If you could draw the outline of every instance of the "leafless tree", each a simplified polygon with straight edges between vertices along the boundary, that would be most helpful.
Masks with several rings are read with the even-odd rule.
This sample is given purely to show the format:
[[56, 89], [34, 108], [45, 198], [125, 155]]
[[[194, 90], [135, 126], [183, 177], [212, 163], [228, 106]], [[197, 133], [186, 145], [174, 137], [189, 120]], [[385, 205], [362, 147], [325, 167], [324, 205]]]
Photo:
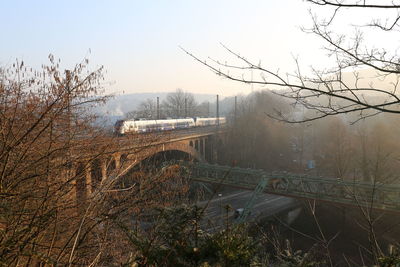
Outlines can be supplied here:
[[[91, 112], [91, 108], [104, 102], [109, 98], [103, 95], [104, 83], [101, 68], [91, 71], [87, 60], [75, 65], [72, 69], [64, 70], [59, 67], [60, 62], [50, 55], [50, 63], [37, 70], [26, 67], [24, 62], [19, 61], [8, 67], [0, 68], [0, 265], [11, 266], [78, 265], [82, 266], [107, 265], [117, 262], [121, 262], [129, 256], [121, 252], [126, 237], [116, 224], [129, 223], [133, 214], [139, 214], [144, 207], [165, 206], [174, 201], [174, 192], [181, 192], [187, 187], [172, 183], [166, 186], [165, 175], [155, 175], [141, 179], [135, 179], [127, 187], [122, 183], [131, 180], [123, 172], [127, 166], [123, 164], [118, 168], [109, 160], [114, 152], [120, 152], [122, 143], [131, 144], [153, 142], [153, 138], [139, 141], [137, 136], [126, 137], [123, 142], [107, 135], [101, 127], [94, 124], [96, 117]], [[99, 164], [103, 160], [108, 168], [104, 174]], [[128, 153], [140, 153], [139, 149], [131, 149]], [[121, 241], [117, 246], [115, 240]]]
[[[269, 115], [277, 119], [289, 122], [300, 122], [309, 121], [329, 116], [356, 112], [359, 116], [353, 122], [360, 119], [376, 115], [383, 112], [399, 114], [400, 99], [398, 94], [400, 59], [396, 48], [377, 47], [365, 40], [364, 36], [384, 32], [391, 35], [395, 43], [396, 35], [399, 29], [400, 5], [394, 1], [372, 1], [346, 0], [342, 1], [310, 0], [308, 2], [316, 8], [324, 8], [331, 12], [330, 16], [320, 19], [311, 13], [312, 27], [302, 29], [308, 33], [316, 36], [325, 42], [325, 48], [328, 57], [335, 59], [336, 65], [329, 69], [311, 69], [311, 74], [305, 75], [307, 71], [301, 68], [297, 58], [295, 64], [297, 72], [284, 74], [264, 67], [262, 63], [254, 62], [223, 45], [227, 52], [232, 55], [235, 63], [231, 63], [214, 59], [203, 60], [184, 49], [186, 53], [218, 75], [237, 82], [266, 86], [274, 89], [274, 93], [292, 101], [292, 105], [300, 105], [312, 111], [306, 117], [290, 116], [278, 110]], [[338, 18], [341, 12], [345, 12], [348, 18], [368, 10], [374, 11], [374, 17], [369, 21], [357, 26], [354, 36], [348, 36], [339, 32], [336, 23], [343, 21], [343, 17]], [[373, 75], [365, 78], [362, 73], [362, 69], [367, 69]], [[250, 72], [255, 72], [254, 79], [250, 78]]]
[[211, 115], [215, 113], [214, 110], [215, 109], [214, 105], [209, 102], [210, 101], [207, 101], [200, 103], [197, 107], [196, 111], [196, 115], [202, 117], [209, 117], [214, 115]]
[[[323, 9], [331, 14], [321, 19], [310, 11], [312, 25], [303, 29], [303, 31], [318, 38], [324, 42], [324, 49], [328, 57], [336, 62], [332, 67], [327, 69], [311, 68], [311, 71], [303, 69], [301, 63], [296, 57], [294, 61], [295, 71], [291, 73], [283, 73], [269, 68], [260, 62], [253, 61], [226, 46], [222, 45], [227, 52], [234, 59], [227, 61], [210, 58], [204, 60], [184, 49], [186, 53], [218, 75], [236, 82], [259, 85], [269, 88], [276, 94], [291, 101], [292, 105], [308, 109], [308, 113], [300, 114], [288, 114], [281, 110], [276, 110], [268, 115], [276, 119], [292, 123], [298, 123], [311, 121], [330, 116], [348, 114], [352, 123], [383, 113], [388, 114], [400, 114], [399, 104], [400, 100], [398, 91], [400, 74], [400, 58], [398, 51], [398, 37], [400, 14], [400, 3], [396, 1], [324, 0], [308, 0], [313, 9]], [[359, 171], [355, 174], [358, 179], [365, 179], [372, 182], [375, 188], [379, 187], [379, 181], [386, 180], [389, 173], [387, 167], [391, 159], [390, 154], [383, 152], [382, 145], [373, 146], [365, 139], [360, 141], [362, 145]], [[377, 266], [386, 255], [378, 241], [376, 229], [378, 216], [371, 216], [374, 204], [371, 200], [370, 208], [362, 210], [370, 243], [369, 253]], [[349, 172], [349, 167], [344, 160], [349, 152], [337, 147], [334, 157], [338, 166], [337, 175], [342, 175]], [[346, 18], [350, 19], [349, 25], [354, 29], [351, 35], [344, 33], [343, 26]], [[367, 12], [369, 20], [357, 24], [358, 14]], [[384, 34], [388, 41], [384, 44], [378, 40]], [[345, 142], [339, 132], [336, 137], [339, 142]], [[374, 192], [372, 192], [370, 198], [374, 198]], [[378, 46], [373, 42], [377, 40]], [[372, 36], [378, 36], [373, 40]]]
[[178, 89], [174, 92], [168, 94], [166, 98], [162, 103], [162, 111], [165, 116], [176, 118], [181, 118], [187, 116], [187, 117], [194, 116], [196, 112], [197, 104], [193, 94], [186, 92], [185, 93], [182, 89]]
[[[126, 118], [131, 119], [137, 118], [156, 119], [157, 117], [157, 106], [156, 101], [150, 98], [148, 98], [140, 103], [138, 108], [137, 109], [126, 114]], [[162, 117], [161, 113], [160, 116]]]
[[[30, 265], [53, 261], [68, 263], [73, 241], [80, 221], [76, 209], [75, 185], [80, 182], [86, 166], [100, 153], [105, 146], [99, 145], [98, 150], [92, 151], [93, 145], [103, 134], [99, 128], [92, 127], [95, 117], [87, 112], [91, 107], [105, 101], [107, 97], [101, 96], [103, 87], [102, 68], [92, 71], [88, 67], [88, 61], [84, 60], [69, 70], [62, 71], [59, 67], [60, 62], [50, 55], [50, 65], [37, 70], [25, 66], [23, 61], [17, 61], [11, 66], [0, 69], [0, 194], [1, 201], [0, 212], [0, 261], [6, 265]], [[76, 171], [79, 162], [82, 166]]]

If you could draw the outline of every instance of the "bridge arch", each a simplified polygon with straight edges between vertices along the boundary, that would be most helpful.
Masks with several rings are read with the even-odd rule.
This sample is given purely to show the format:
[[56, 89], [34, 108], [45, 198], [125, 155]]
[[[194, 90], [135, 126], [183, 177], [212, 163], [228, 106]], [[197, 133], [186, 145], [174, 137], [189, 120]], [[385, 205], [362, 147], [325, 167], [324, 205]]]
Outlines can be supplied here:
[[174, 151], [178, 151], [183, 152], [188, 155], [195, 160], [201, 162], [205, 162], [203, 155], [187, 142], [178, 142], [174, 143], [169, 143], [150, 147], [140, 151], [139, 153], [133, 153], [127, 156], [125, 161], [120, 163], [122, 174], [126, 173], [131, 169], [136, 166], [144, 160], [162, 152]]
[[125, 153], [121, 155], [119, 160], [120, 162], [120, 164], [124, 164], [124, 163], [127, 159], [128, 155]]

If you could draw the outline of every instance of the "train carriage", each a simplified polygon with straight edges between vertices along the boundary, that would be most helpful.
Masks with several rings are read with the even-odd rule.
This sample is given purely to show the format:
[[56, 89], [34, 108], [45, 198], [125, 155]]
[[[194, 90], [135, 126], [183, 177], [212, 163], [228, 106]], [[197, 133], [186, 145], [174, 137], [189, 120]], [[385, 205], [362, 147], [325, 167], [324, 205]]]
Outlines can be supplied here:
[[[120, 120], [116, 122], [114, 131], [118, 135], [124, 135], [130, 133], [142, 133], [173, 130], [182, 129], [186, 129], [194, 127], [212, 126], [217, 124], [218, 121], [217, 118], [202, 118], [198, 117], [196, 118], [170, 119], [158, 120]], [[219, 117], [219, 125], [227, 123], [225, 117]]]
[[221, 125], [226, 123], [226, 118], [224, 117], [215, 118], [217, 117], [208, 118], [204, 118], [198, 117], [195, 119], [196, 126], [212, 126], [217, 125], [218, 120], [219, 120], [219, 124]]

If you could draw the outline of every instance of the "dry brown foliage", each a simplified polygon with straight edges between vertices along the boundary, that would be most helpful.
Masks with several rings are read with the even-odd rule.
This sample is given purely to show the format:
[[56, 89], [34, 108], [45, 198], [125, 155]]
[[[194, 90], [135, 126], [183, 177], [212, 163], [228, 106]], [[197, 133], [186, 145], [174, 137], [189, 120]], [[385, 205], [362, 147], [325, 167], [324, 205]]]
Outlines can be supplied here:
[[[142, 207], [173, 201], [174, 195], [165, 195], [160, 182], [169, 178], [160, 176], [142, 177], [142, 181], [135, 179], [128, 188], [121, 186], [121, 168], [108, 171], [105, 178], [102, 174], [100, 163], [119, 150], [119, 140], [107, 135], [101, 127], [95, 125], [96, 116], [90, 112], [91, 108], [106, 101], [108, 97], [102, 96], [104, 83], [102, 67], [93, 71], [90, 70], [86, 59], [69, 70], [60, 70], [60, 61], [49, 55], [50, 64], [42, 67], [39, 71], [25, 66], [23, 62], [17, 61], [11, 66], [0, 68], [0, 266], [61, 265], [93, 265], [121, 260], [119, 246], [109, 246], [118, 238], [123, 246], [123, 237], [114, 222], [121, 223]], [[155, 197], [157, 186], [159, 191], [164, 193], [159, 197]], [[178, 189], [172, 182], [173, 190]], [[157, 202], [161, 197], [166, 201]]]

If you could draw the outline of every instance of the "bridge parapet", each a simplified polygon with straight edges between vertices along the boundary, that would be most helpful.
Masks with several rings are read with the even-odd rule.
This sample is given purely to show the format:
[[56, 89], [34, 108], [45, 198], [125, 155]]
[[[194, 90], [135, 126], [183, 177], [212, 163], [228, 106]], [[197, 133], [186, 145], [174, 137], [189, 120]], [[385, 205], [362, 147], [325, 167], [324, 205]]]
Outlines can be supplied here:
[[216, 165], [204, 163], [184, 163], [191, 171], [191, 178], [198, 181], [222, 184], [253, 190], [258, 184], [262, 177], [266, 178], [268, 184], [264, 191], [266, 193], [276, 194], [299, 198], [313, 199], [357, 206], [390, 211], [400, 212], [400, 184], [369, 183], [364, 181], [349, 181], [345, 180], [310, 176], [306, 175], [287, 173], [269, 173], [262, 170], [258, 170]]

